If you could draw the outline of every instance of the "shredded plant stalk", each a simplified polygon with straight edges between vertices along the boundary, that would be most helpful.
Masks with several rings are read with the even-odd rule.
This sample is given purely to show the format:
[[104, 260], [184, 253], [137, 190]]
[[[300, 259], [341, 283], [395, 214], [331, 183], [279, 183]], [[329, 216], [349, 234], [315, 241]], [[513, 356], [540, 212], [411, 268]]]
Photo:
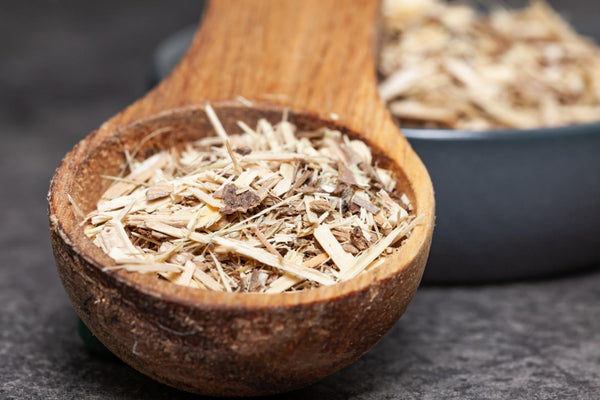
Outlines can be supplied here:
[[101, 197], [96, 209], [86, 216], [85, 233], [118, 264], [110, 268], [142, 273], [150, 273], [179, 285], [215, 291], [280, 293], [331, 285], [351, 278], [378, 265], [407, 239], [418, 220], [406, 195], [397, 191], [394, 173], [375, 164], [369, 147], [359, 140], [353, 140], [336, 130], [322, 129], [312, 132], [300, 132], [285, 118], [274, 126], [265, 120], [260, 120], [255, 130], [240, 121], [240, 133], [230, 134], [225, 131], [213, 109], [207, 105], [207, 113], [217, 135], [162, 152], [140, 161], [128, 157], [129, 173], [115, 180]]
[[580, 35], [555, 11], [544, 1], [534, 0], [525, 8], [512, 10], [501, 8], [497, 5], [486, 14], [481, 14], [469, 5], [441, 0], [385, 0], [384, 5], [384, 37], [378, 72], [384, 77], [379, 87], [381, 96], [388, 104], [390, 110], [405, 127], [447, 128], [470, 130], [484, 130], [506, 128], [522, 129], [559, 126], [600, 121], [600, 50], [592, 40]]

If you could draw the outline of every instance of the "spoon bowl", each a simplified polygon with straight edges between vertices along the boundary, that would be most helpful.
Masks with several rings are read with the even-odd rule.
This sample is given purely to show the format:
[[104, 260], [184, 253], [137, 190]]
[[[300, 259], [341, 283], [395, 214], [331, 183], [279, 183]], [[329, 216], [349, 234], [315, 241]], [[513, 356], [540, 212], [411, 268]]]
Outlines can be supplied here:
[[[172, 75], [145, 97], [109, 120], [66, 154], [53, 177], [48, 198], [51, 239], [59, 275], [77, 313], [99, 340], [123, 361], [152, 378], [181, 389], [207, 395], [234, 396], [273, 394], [305, 386], [342, 368], [372, 348], [401, 316], [417, 290], [429, 252], [434, 220], [433, 188], [425, 167], [401, 135], [377, 95], [372, 51], [363, 52], [371, 40], [379, 3], [369, 0], [353, 2], [336, 14], [340, 18], [328, 18], [340, 3], [333, 0], [284, 1], [270, 2], [211, 2], [208, 14], [188, 54]], [[105, 269], [116, 264], [85, 236], [77, 208], [85, 214], [93, 209], [110, 182], [101, 176], [118, 174], [124, 163], [124, 151], [138, 149], [137, 157], [141, 159], [159, 151], [215, 133], [203, 109], [209, 100], [227, 130], [232, 134], [239, 131], [235, 124], [239, 119], [252, 126], [261, 118], [279, 122], [285, 109], [291, 122], [306, 131], [328, 126], [368, 142], [379, 164], [394, 171], [400, 188], [410, 199], [417, 215], [425, 216], [400, 249], [388, 257], [382, 265], [336, 285], [290, 293], [266, 294], [214, 292], [178, 286], [150, 275]], [[343, 35], [345, 28], [355, 29], [363, 54], [355, 54], [352, 40]], [[297, 48], [297, 54], [282, 54], [280, 43]], [[299, 21], [310, 26], [289, 28], [289, 21]], [[227, 41], [217, 40], [225, 31], [229, 36]], [[245, 97], [243, 104], [235, 100], [238, 95]]]

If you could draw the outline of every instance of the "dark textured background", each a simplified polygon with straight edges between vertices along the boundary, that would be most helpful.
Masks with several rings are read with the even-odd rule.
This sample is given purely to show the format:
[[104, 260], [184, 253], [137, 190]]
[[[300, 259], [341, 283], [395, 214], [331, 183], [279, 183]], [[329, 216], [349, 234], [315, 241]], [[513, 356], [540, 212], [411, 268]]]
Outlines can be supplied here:
[[[152, 52], [162, 38], [195, 20], [201, 9], [196, 1], [123, 1], [82, 2], [72, 1], [1, 3], [0, 12], [0, 255], [0, 399], [165, 399], [194, 397], [154, 382], [120, 363], [91, 356], [77, 335], [75, 315], [55, 273], [47, 231], [45, 196], [51, 175], [62, 156], [92, 129], [143, 93]], [[591, 272], [554, 280], [481, 287], [422, 287], [404, 317], [374, 349], [355, 364], [309, 388], [283, 397], [289, 399], [317, 398], [332, 399], [503, 399], [600, 399], [600, 272]]]

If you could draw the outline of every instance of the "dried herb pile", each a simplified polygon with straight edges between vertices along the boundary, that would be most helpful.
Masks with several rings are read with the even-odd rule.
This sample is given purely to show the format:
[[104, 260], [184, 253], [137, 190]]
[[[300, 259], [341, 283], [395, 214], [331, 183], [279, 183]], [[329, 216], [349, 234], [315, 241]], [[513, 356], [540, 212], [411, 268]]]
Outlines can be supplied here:
[[534, 1], [525, 9], [511, 10], [496, 7], [487, 14], [479, 14], [467, 5], [435, 0], [386, 0], [384, 4], [384, 40], [380, 61], [380, 72], [384, 78], [379, 88], [392, 113], [399, 118], [403, 126], [481, 130], [500, 128], [534, 128], [600, 121], [600, 49], [590, 40], [577, 34], [562, 17], [543, 1]]
[[116, 267], [139, 272], [153, 273], [176, 284], [217, 291], [278, 293], [329, 285], [352, 278], [367, 269], [374, 268], [401, 245], [418, 221], [407, 196], [396, 191], [393, 173], [376, 165], [365, 142], [350, 139], [338, 131], [326, 129], [309, 132], [296, 132], [296, 127], [284, 119], [274, 126], [265, 120], [260, 120], [255, 130], [240, 121], [241, 134], [227, 135], [211, 107], [207, 106], [206, 111], [218, 135], [187, 144], [184, 148], [160, 152], [142, 161], [134, 161], [128, 153], [129, 173], [122, 178], [113, 178], [114, 184], [104, 193], [95, 210], [86, 217], [85, 233], [117, 263]]

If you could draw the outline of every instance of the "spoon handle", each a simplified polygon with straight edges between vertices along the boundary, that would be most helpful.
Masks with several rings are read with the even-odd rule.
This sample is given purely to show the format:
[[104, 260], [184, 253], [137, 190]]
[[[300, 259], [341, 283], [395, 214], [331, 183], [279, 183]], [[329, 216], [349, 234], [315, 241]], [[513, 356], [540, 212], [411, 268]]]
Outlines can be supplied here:
[[218, 100], [234, 99], [238, 94], [252, 100], [276, 103], [291, 107], [323, 112], [341, 112], [375, 89], [374, 45], [375, 41], [375, 23], [379, 7], [378, 0], [353, 0], [349, 1], [331, 0], [244, 0], [240, 1], [211, 1], [206, 18], [196, 35], [191, 48], [171, 79], [187, 84], [176, 89], [177, 95], [191, 102], [205, 99]]
[[240, 96], [251, 101], [273, 104], [315, 114], [325, 119], [335, 119], [337, 115], [342, 123], [359, 132], [372, 129], [371, 119], [387, 120], [387, 112], [377, 93], [375, 65], [376, 30], [380, 4], [379, 0], [219, 0], [210, 2], [203, 20], [185, 57], [166, 80], [119, 118], [119, 125], [168, 109], [210, 101], [234, 100]]

